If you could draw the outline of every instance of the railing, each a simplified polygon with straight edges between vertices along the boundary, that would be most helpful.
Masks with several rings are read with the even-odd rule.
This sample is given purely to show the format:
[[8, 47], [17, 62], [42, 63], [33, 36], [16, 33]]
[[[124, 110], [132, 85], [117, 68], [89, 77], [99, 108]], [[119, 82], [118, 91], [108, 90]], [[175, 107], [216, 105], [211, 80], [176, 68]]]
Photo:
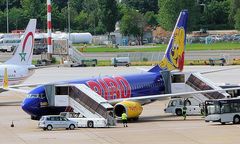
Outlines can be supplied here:
[[[186, 84], [193, 88], [194, 89], [198, 91], [208, 90], [212, 90], [215, 89], [213, 85], [212, 87], [211, 84], [205, 81], [201, 78], [200, 78], [197, 76], [193, 74], [191, 74], [186, 82]], [[218, 92], [211, 92], [213, 93], [208, 93], [202, 94], [209, 99], [221, 99], [226, 97], [226, 95], [222, 93]]]
[[80, 52], [74, 48], [72, 46], [69, 50], [69, 55], [72, 61], [73, 60], [75, 62], [82, 62], [80, 61], [84, 59], [84, 55]]
[[75, 100], [77, 102], [82, 105], [87, 109], [93, 113], [97, 113], [103, 117], [106, 118], [108, 117], [108, 112], [106, 108], [101, 105], [101, 103], [96, 102], [96, 101], [83, 92], [81, 91], [77, 88], [73, 86], [69, 87], [69, 96]]

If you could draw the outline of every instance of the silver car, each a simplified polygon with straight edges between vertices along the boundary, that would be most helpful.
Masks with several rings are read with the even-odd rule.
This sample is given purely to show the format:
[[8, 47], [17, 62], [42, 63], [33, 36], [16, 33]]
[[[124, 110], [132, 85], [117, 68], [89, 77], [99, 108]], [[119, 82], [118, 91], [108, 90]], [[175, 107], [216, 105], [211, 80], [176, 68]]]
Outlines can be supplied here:
[[72, 130], [76, 128], [77, 126], [77, 122], [75, 122], [66, 118], [66, 117], [61, 116], [57, 115], [50, 115], [46, 116], [42, 116], [39, 122], [39, 125], [38, 123], [39, 128], [43, 128], [43, 130], [52, 130], [54, 128], [64, 128]]

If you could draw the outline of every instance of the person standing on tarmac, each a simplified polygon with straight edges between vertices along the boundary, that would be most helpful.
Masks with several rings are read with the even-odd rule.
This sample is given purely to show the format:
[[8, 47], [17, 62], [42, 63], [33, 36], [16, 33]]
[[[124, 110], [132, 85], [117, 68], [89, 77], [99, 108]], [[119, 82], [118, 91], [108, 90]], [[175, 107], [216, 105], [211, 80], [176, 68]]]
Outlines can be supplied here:
[[121, 116], [121, 119], [124, 127], [128, 127], [127, 122], [127, 115], [124, 111]]

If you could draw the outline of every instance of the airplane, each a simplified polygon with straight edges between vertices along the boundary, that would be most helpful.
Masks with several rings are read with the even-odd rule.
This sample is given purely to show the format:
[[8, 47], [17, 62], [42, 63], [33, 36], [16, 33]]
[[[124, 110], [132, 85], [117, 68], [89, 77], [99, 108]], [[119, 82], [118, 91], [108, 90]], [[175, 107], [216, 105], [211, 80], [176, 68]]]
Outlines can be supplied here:
[[[184, 55], [186, 40], [186, 35], [188, 14], [187, 10], [181, 11], [174, 29], [167, 48], [164, 56], [160, 64], [155, 66], [146, 72], [139, 74], [130, 75], [122, 76], [114, 76], [99, 78], [94, 78], [79, 80], [72, 80], [68, 81], [56, 82], [55, 84], [61, 83], [62, 84], [84, 84], [103, 97], [110, 102], [114, 100], [115, 109], [121, 109], [120, 112], [114, 113], [119, 117], [123, 111], [121, 108], [125, 103], [129, 103], [134, 104], [138, 106], [139, 111], [142, 111], [142, 105], [151, 102], [151, 99], [147, 100], [145, 98], [142, 102], [141, 100], [134, 101], [134, 98], [139, 98], [137, 97], [144, 96], [159, 95], [164, 94], [165, 89], [163, 77], [160, 71], [168, 70], [170, 71], [174, 70], [178, 70], [182, 71], [184, 63]], [[22, 109], [32, 117], [32, 119], [39, 118], [43, 115], [54, 114], [58, 114], [66, 109], [66, 107], [41, 107], [41, 103], [48, 103], [45, 90], [45, 85], [40, 85], [29, 92], [27, 97], [23, 100], [22, 105]], [[128, 98], [133, 98], [129, 101], [123, 101]], [[116, 103], [119, 98], [124, 100]], [[127, 112], [129, 118], [131, 118], [130, 112]], [[138, 112], [140, 116], [141, 112]]]
[[[174, 94], [165, 92], [166, 88], [164, 78], [162, 72], [167, 71], [179, 70], [182, 71], [184, 64], [184, 54], [186, 43], [186, 35], [188, 15], [188, 10], [182, 10], [179, 16], [166, 50], [163, 58], [159, 65], [154, 66], [147, 71], [140, 74], [136, 74], [120, 76], [110, 76], [94, 78], [73, 80], [56, 82], [51, 84], [63, 84], [67, 85], [74, 84], [84, 84], [104, 98], [111, 104], [114, 106], [114, 112], [116, 116], [120, 117], [123, 112], [127, 112], [126, 113], [129, 119], [137, 119], [140, 115], [143, 109], [143, 105], [153, 102], [157, 100], [160, 100], [175, 96], [189, 95], [199, 93], [205, 93], [219, 91], [223, 90], [213, 90], [201, 91], [178, 93]], [[36, 87], [29, 92], [27, 96], [23, 101], [21, 105], [24, 111], [31, 116], [31, 119], [39, 119], [42, 115], [58, 114], [61, 112], [65, 111], [66, 107], [60, 106], [48, 106], [48, 101], [46, 95], [46, 87], [50, 84], [43, 84]]]
[[36, 66], [32, 65], [32, 60], [34, 41], [34, 37], [36, 26], [36, 19], [31, 19], [29, 22], [22, 39], [21, 40], [20, 44], [17, 48], [13, 56], [8, 60], [2, 64], [0, 66], [0, 81], [3, 81], [5, 72], [6, 70], [8, 75], [8, 80], [10, 84], [16, 84], [20, 82], [22, 80], [26, 78], [30, 75], [32, 71], [31, 70], [36, 68], [34, 67]]

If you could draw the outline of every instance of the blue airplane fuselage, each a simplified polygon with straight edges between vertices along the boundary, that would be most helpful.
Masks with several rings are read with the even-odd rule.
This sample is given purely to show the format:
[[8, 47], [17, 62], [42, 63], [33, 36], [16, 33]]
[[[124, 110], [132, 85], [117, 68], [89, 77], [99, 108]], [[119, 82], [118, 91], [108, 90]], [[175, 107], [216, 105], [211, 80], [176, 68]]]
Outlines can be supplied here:
[[[165, 89], [163, 80], [162, 75], [158, 72], [146, 72], [142, 74], [129, 75], [123, 76], [116, 76], [97, 78], [85, 79], [65, 81], [57, 82], [53, 85], [64, 84], [84, 84], [93, 90], [101, 96], [107, 100], [110, 100], [122, 98], [126, 98], [144, 96], [152, 95], [163, 94]], [[22, 104], [22, 109], [30, 115], [35, 117], [39, 117], [43, 115], [58, 114], [66, 109], [66, 107], [47, 106], [48, 101], [47, 101], [45, 89], [46, 85], [42, 85], [35, 88], [29, 92], [27, 97], [24, 100]]]

